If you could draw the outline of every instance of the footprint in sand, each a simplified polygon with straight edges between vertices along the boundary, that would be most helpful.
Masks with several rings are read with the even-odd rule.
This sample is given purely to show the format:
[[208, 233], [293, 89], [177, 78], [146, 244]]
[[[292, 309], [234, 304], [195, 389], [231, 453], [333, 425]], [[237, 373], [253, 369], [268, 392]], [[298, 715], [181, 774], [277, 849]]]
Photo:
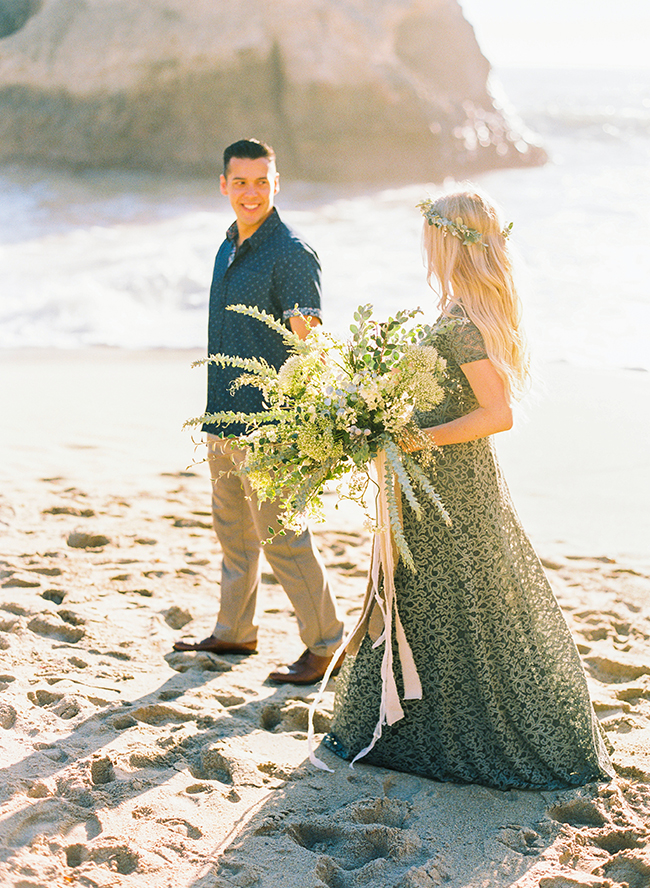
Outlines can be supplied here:
[[[299, 845], [315, 853], [333, 858], [337, 864], [347, 870], [358, 869], [372, 860], [394, 856], [396, 852], [403, 858], [403, 831], [399, 828], [387, 827], [382, 824], [373, 824], [354, 827], [348, 824], [334, 825], [324, 822], [313, 821], [306, 823], [297, 823], [287, 829], [288, 835]], [[421, 851], [421, 845], [416, 838], [409, 848], [410, 853]]]
[[41, 586], [41, 581], [34, 579], [29, 579], [14, 575], [2, 583], [2, 588], [37, 588]]
[[177, 699], [185, 694], [183, 689], [177, 689], [171, 688], [166, 690], [161, 691], [157, 696], [160, 701], [166, 702]]
[[638, 728], [637, 722], [631, 717], [623, 715], [624, 716], [613, 716], [601, 719], [601, 725], [606, 732], [610, 733], [615, 731], [620, 734], [626, 734]]
[[29, 798], [40, 799], [52, 797], [55, 793], [56, 789], [55, 785], [53, 781], [41, 780], [37, 780], [27, 789], [26, 794]]
[[33, 613], [26, 608], [21, 604], [14, 602], [7, 602], [1, 605], [1, 610], [8, 612], [17, 616], [25, 616], [31, 613]]
[[215, 780], [221, 783], [237, 786], [249, 786], [260, 787], [264, 785], [264, 777], [257, 767], [253, 757], [242, 754], [241, 750], [233, 751], [225, 741], [217, 741], [199, 750], [194, 764], [190, 767], [191, 774], [197, 779], [204, 780]]
[[591, 642], [602, 641], [610, 641], [617, 650], [625, 652], [632, 649], [633, 645], [645, 641], [648, 637], [647, 633], [639, 626], [633, 624], [630, 620], [618, 613], [606, 612], [595, 612], [588, 611], [581, 614], [575, 614], [574, 617], [580, 625], [579, 632], [586, 639]]
[[202, 838], [203, 834], [202, 830], [186, 820], [179, 818], [158, 818], [156, 822], [168, 828], [174, 832], [190, 839], [198, 839]]
[[196, 518], [178, 518], [175, 516], [168, 515], [163, 517], [173, 522], [173, 526], [179, 528], [198, 528], [212, 530], [213, 528], [212, 524]]
[[[283, 703], [275, 703], [266, 705], [262, 710], [260, 718], [260, 724], [263, 729], [273, 733], [286, 732], [299, 732], [303, 733], [308, 730], [309, 706], [303, 699], [290, 699]], [[318, 709], [314, 714], [314, 729], [317, 734], [325, 733], [329, 730], [331, 722], [331, 715]]]
[[226, 708], [229, 708], [241, 705], [247, 702], [247, 698], [237, 694], [229, 692], [215, 692], [214, 697], [220, 704]]
[[359, 567], [357, 563], [348, 561], [334, 561], [327, 564], [327, 568], [335, 569], [343, 573], [344, 576], [351, 577], [363, 577], [367, 576], [367, 568], [363, 567]]
[[602, 875], [616, 884], [625, 884], [632, 888], [647, 888], [650, 884], [650, 853], [627, 850], [615, 855], [611, 860], [604, 864], [595, 871], [595, 875]]
[[383, 797], [380, 798], [364, 799], [353, 803], [346, 809], [347, 814], [352, 821], [365, 824], [375, 823], [393, 827], [403, 827], [412, 813], [413, 807], [411, 803], [402, 800]]
[[[76, 869], [87, 863], [95, 864], [106, 869], [106, 878], [112, 873], [123, 875], [130, 875], [139, 870], [140, 864], [140, 855], [127, 844], [118, 840], [104, 840], [94, 844], [75, 843], [68, 846], [64, 849], [68, 867]], [[90, 884], [97, 884], [94, 880]]]
[[622, 688], [616, 690], [615, 695], [618, 700], [629, 703], [633, 706], [637, 706], [643, 699], [650, 699], [650, 685], [648, 686], [637, 684], [633, 684], [633, 685]]
[[128, 764], [131, 768], [138, 769], [166, 769], [173, 765], [178, 757], [175, 750], [167, 750], [163, 751], [155, 747], [147, 747], [140, 745], [137, 750], [129, 754], [128, 759]]
[[28, 699], [35, 705], [41, 707], [45, 707], [57, 702], [62, 699], [64, 695], [62, 693], [58, 693], [45, 689], [38, 689], [33, 691], [29, 691], [27, 695]]
[[110, 543], [110, 539], [102, 534], [92, 534], [76, 531], [69, 534], [67, 538], [67, 545], [72, 548], [95, 549], [104, 547]]
[[132, 661], [132, 656], [124, 651], [114, 651], [108, 650], [103, 652], [103, 655], [121, 661]]
[[580, 872], [573, 874], [558, 874], [541, 878], [537, 884], [541, 888], [618, 888], [610, 880]]
[[179, 630], [192, 621], [193, 617], [189, 611], [181, 607], [175, 605], [164, 612], [165, 623], [175, 630]]
[[57, 612], [59, 617], [67, 623], [74, 626], [85, 625], [85, 619], [80, 615], [73, 611], [66, 609], [59, 609]]
[[39, 574], [44, 576], [51, 577], [60, 577], [63, 573], [62, 568], [54, 567], [49, 568], [45, 567], [33, 567], [31, 568], [26, 568], [27, 571]]
[[551, 807], [548, 811], [548, 816], [555, 821], [577, 827], [602, 827], [608, 820], [596, 803], [590, 800], [579, 798]]
[[64, 515], [68, 515], [76, 517], [95, 517], [96, 513], [93, 509], [80, 509], [69, 506], [56, 506], [51, 508], [43, 510], [41, 514]]
[[506, 827], [500, 830], [498, 837], [499, 842], [514, 851], [526, 856], [537, 855], [540, 851], [539, 844], [541, 840], [540, 836], [535, 830], [518, 827]]
[[72, 626], [57, 614], [38, 615], [31, 619], [28, 624], [28, 628], [34, 633], [43, 636], [74, 644], [84, 637], [86, 631], [80, 626]]
[[185, 723], [190, 720], [195, 720], [197, 715], [186, 710], [177, 709], [172, 707], [154, 703], [154, 704], [143, 705], [131, 711], [131, 715], [139, 721], [152, 726], [158, 726], [173, 723]]
[[16, 676], [9, 674], [0, 674], [0, 691], [4, 691], [9, 687], [11, 683], [15, 681]]
[[621, 659], [615, 659], [611, 657], [594, 655], [586, 658], [586, 662], [590, 672], [595, 678], [604, 683], [620, 683], [632, 681], [645, 674], [650, 674], [650, 663], [629, 662]]
[[[14, 617], [4, 617], [0, 614], [0, 631], [5, 632], [13, 632], [18, 624], [18, 619]], [[7, 647], [3, 647], [3, 649], [8, 649], [8, 642]]]
[[38, 689], [27, 693], [28, 699], [35, 705], [42, 708], [46, 708], [64, 720], [69, 720], [76, 717], [82, 710], [81, 705], [77, 697], [50, 691], [46, 689]]
[[[59, 836], [73, 828], [81, 819], [77, 807], [66, 800], [59, 798], [53, 798], [49, 796], [35, 799], [28, 807], [14, 813], [10, 818], [3, 831], [3, 845], [7, 848], [20, 848], [29, 847], [33, 842], [35, 846], [45, 836]], [[83, 820], [87, 818], [87, 812], [84, 812]]]
[[647, 844], [648, 838], [648, 831], [643, 828], [607, 828], [600, 834], [591, 834], [590, 839], [594, 844], [613, 855], [624, 850], [630, 850], [643, 847]]
[[417, 885], [416, 872], [423, 873], [435, 865], [425, 842], [412, 830], [375, 823], [361, 825], [343, 822], [335, 825], [325, 822], [296, 823], [286, 830], [288, 836], [299, 845], [318, 855], [315, 870], [316, 875], [330, 888], [349, 888], [369, 884], [388, 884]]
[[193, 669], [198, 671], [209, 672], [226, 672], [232, 670], [234, 664], [215, 655], [206, 654], [201, 652], [197, 653], [173, 652], [166, 655], [165, 659], [171, 668], [180, 673], [183, 673]]
[[12, 705], [4, 702], [0, 702], [0, 726], [6, 730], [10, 730], [15, 725], [17, 718], [17, 711]]
[[[414, 808], [408, 801], [384, 797], [361, 799], [341, 808], [330, 817], [287, 822], [283, 817], [267, 818], [253, 831], [256, 836], [285, 836], [298, 846], [314, 855], [314, 876], [328, 888], [360, 888], [367, 885], [394, 885], [406, 888], [433, 888], [449, 880], [449, 868], [442, 856], [432, 850], [416, 831], [408, 827]], [[242, 878], [251, 875], [246, 862], [238, 855], [238, 849], [234, 849], [230, 859], [221, 858], [222, 874], [238, 872]]]
[[54, 603], [59, 606], [65, 598], [66, 594], [63, 590], [57, 589], [48, 589], [41, 593], [41, 597], [46, 600]]
[[113, 763], [109, 756], [98, 756], [94, 756], [90, 764], [91, 782], [95, 785], [105, 784], [115, 781], [115, 776]]
[[116, 730], [120, 731], [125, 730], [138, 724], [137, 720], [129, 714], [120, 714], [111, 719], [110, 723]]

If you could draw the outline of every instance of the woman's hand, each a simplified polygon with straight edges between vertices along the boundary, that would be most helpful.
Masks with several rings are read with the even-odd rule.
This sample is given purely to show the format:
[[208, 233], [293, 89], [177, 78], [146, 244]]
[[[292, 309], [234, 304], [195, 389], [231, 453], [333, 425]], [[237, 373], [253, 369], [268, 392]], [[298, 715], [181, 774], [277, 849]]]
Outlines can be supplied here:
[[431, 430], [407, 428], [401, 431], [397, 436], [397, 442], [401, 450], [407, 453], [413, 453], [434, 445], [430, 434], [428, 434]]

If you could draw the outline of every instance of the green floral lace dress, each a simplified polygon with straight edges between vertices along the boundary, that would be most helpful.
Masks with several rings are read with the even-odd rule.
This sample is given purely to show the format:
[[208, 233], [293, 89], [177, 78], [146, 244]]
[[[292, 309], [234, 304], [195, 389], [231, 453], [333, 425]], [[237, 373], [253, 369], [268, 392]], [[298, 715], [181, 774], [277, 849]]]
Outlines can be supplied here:
[[[437, 457], [434, 483], [453, 521], [451, 528], [445, 525], [436, 509], [430, 507], [419, 522], [406, 502], [403, 508], [405, 534], [417, 566], [415, 576], [400, 562], [395, 572], [396, 602], [422, 685], [422, 700], [402, 700], [404, 718], [383, 728], [381, 738], [361, 761], [442, 781], [477, 783], [498, 788], [555, 789], [612, 777], [613, 771], [591, 703], [578, 652], [538, 559], [516, 515], [489, 437], [472, 442], [446, 446]], [[373, 640], [366, 634], [356, 655], [347, 657], [337, 681], [332, 728], [323, 743], [348, 761], [369, 744], [379, 717], [383, 645], [373, 649]], [[447, 360], [451, 387], [445, 401], [437, 409], [418, 418], [422, 427], [433, 426], [465, 414], [478, 405], [459, 365], [487, 358], [481, 333], [468, 321], [445, 328], [433, 343]], [[400, 694], [402, 685], [397, 646], [393, 638], [395, 673]]]

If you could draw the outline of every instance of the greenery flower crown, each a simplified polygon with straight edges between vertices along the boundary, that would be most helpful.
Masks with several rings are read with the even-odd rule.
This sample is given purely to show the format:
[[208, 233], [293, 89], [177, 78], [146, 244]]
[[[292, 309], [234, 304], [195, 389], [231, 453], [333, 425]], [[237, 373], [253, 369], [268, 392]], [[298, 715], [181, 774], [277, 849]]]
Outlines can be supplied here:
[[[463, 245], [478, 244], [487, 248], [487, 244], [482, 243], [482, 233], [465, 225], [460, 217], [453, 221], [441, 215], [434, 207], [434, 202], [430, 197], [417, 204], [429, 225], [433, 225], [444, 233], [448, 232], [459, 239]], [[501, 232], [502, 238], [508, 238], [514, 224], [511, 222], [505, 226]]]

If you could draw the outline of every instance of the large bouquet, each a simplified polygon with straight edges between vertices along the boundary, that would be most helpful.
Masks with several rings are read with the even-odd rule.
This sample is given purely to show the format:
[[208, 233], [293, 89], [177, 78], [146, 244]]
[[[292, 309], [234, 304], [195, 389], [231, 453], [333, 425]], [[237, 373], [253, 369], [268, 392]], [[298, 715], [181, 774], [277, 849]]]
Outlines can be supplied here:
[[[391, 536], [405, 563], [415, 572], [413, 560], [402, 530], [400, 502], [396, 494], [395, 480], [418, 516], [422, 513], [415, 487], [435, 504], [448, 522], [449, 518], [423, 466], [432, 462], [434, 446], [415, 423], [416, 412], [433, 409], [444, 397], [445, 362], [434, 347], [426, 344], [434, 328], [410, 323], [420, 310], [399, 312], [383, 324], [372, 319], [372, 305], [361, 305], [354, 314], [350, 340], [342, 341], [316, 326], [304, 341], [266, 313], [250, 306], [236, 305], [229, 309], [259, 319], [281, 335], [292, 353], [278, 371], [260, 358], [242, 359], [220, 353], [196, 362], [241, 368], [242, 374], [233, 384], [234, 389], [248, 384], [262, 390], [267, 408], [259, 413], [219, 412], [189, 420], [187, 425], [240, 422], [248, 426], [248, 433], [237, 440], [247, 456], [238, 471], [246, 474], [261, 500], [279, 498], [283, 505], [285, 526], [296, 527], [307, 517], [322, 513], [322, 493], [327, 482], [345, 478], [338, 492], [362, 505], [373, 530], [381, 529], [382, 517], [368, 511], [368, 486], [374, 484], [385, 493]], [[419, 449], [416, 457], [403, 448], [415, 442]], [[380, 475], [373, 478], [370, 467], [374, 464]]]

